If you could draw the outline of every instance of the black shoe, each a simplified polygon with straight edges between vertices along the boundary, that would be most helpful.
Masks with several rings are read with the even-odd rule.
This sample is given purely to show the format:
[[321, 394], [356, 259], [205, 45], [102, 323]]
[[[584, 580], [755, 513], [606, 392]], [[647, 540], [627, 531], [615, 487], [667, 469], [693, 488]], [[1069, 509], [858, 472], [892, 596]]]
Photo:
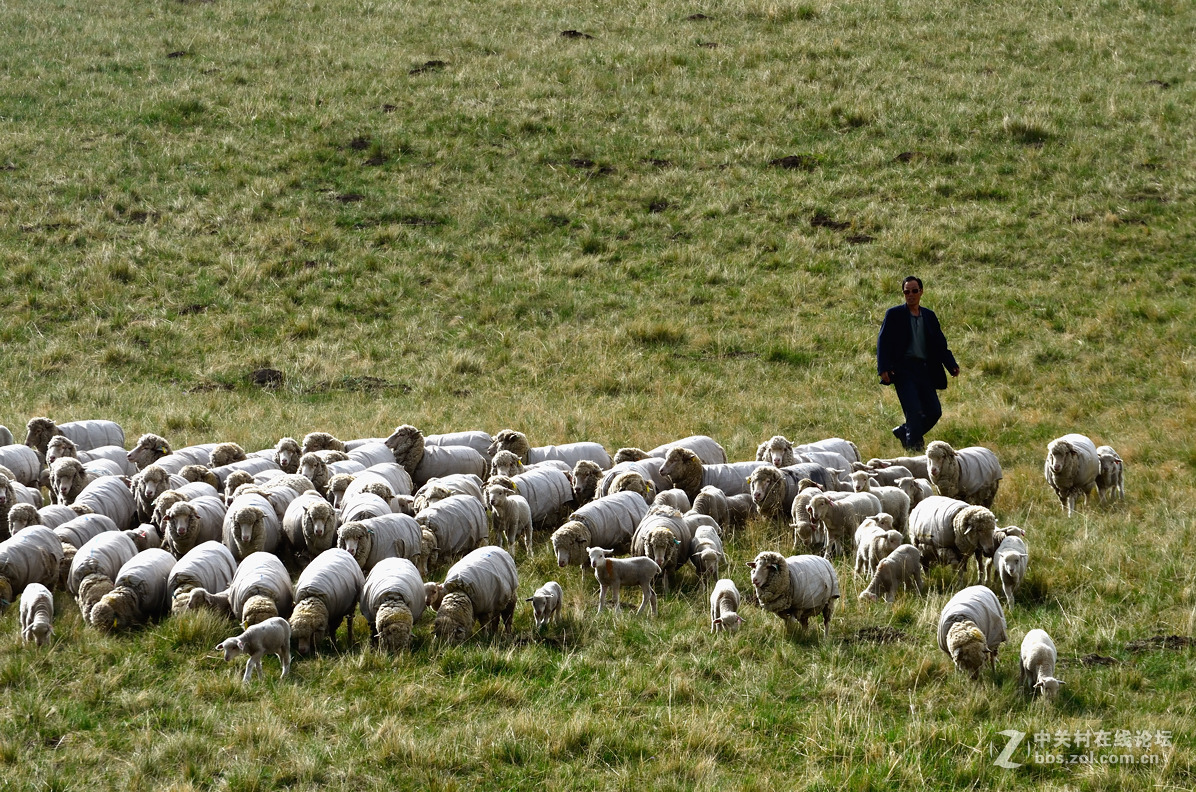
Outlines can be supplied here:
[[893, 428], [892, 433], [899, 441], [903, 447], [907, 445], [908, 440], [907, 433], [907, 427], [903, 424]]

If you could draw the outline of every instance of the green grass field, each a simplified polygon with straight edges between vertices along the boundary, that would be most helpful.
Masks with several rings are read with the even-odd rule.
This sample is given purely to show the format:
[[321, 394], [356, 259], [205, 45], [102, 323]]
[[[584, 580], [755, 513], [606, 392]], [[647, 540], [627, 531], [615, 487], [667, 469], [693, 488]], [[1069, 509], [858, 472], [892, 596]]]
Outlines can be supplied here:
[[[0, 787], [7, 789], [708, 789], [1194, 789], [1194, 652], [1131, 643], [1194, 631], [1196, 298], [1196, 96], [1191, 76], [1196, 7], [1176, 0], [982, 4], [911, 0], [694, 3], [188, 2], [0, 3], [0, 420], [20, 437], [28, 417], [117, 419], [130, 437], [157, 431], [176, 445], [228, 439], [254, 450], [318, 428], [345, 438], [379, 436], [406, 422], [428, 432], [516, 427], [538, 444], [587, 440], [648, 448], [691, 433], [712, 434], [740, 461], [768, 436], [852, 438], [867, 457], [895, 455], [896, 397], [875, 383], [874, 335], [905, 274], [920, 274], [964, 372], [943, 395], [946, 414], [933, 439], [993, 447], [1006, 471], [995, 514], [1028, 530], [1032, 561], [996, 674], [974, 685], [935, 647], [934, 628], [951, 581], [936, 571], [930, 597], [864, 607], [848, 561], [837, 562], [844, 597], [825, 641], [750, 607], [736, 637], [708, 635], [704, 596], [690, 572], [653, 619], [595, 613], [596, 583], [557, 566], [544, 546], [520, 564], [521, 592], [558, 578], [570, 607], [564, 624], [537, 635], [521, 609], [514, 637], [476, 637], [461, 648], [433, 647], [421, 623], [410, 655], [382, 656], [361, 643], [293, 666], [293, 677], [246, 686], [210, 649], [236, 628], [200, 614], [113, 638], [85, 630], [70, 597], [60, 593], [52, 650], [22, 648], [14, 607], [0, 621]], [[1127, 462], [1127, 502], [1064, 517], [1041, 475], [1046, 442], [1074, 430], [1115, 446]], [[1173, 747], [1133, 749], [1158, 761], [1134, 767], [1033, 762], [1034, 733], [1170, 732]], [[1054, 706], [1028, 699], [1017, 686], [1016, 648], [1029, 628], [1045, 627], [1058, 643], [1066, 687]], [[785, 532], [755, 521], [728, 544], [740, 590], [750, 587], [744, 562], [763, 549], [790, 550]], [[993, 765], [1010, 729], [1028, 733], [1009, 770]], [[267, 366], [284, 372], [282, 388], [256, 388], [251, 373]]]

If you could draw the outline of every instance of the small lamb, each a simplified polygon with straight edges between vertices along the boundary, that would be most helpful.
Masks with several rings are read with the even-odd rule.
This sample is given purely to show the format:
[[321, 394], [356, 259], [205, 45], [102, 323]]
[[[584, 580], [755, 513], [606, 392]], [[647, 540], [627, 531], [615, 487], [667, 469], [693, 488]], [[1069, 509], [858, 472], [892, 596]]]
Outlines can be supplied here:
[[614, 551], [597, 547], [587, 547], [586, 551], [600, 586], [598, 612], [602, 611], [608, 591], [613, 591], [614, 597], [613, 607], [617, 610], [620, 604], [620, 590], [623, 585], [638, 584], [643, 592], [643, 599], [637, 615], [641, 613], [650, 604], [653, 616], [658, 614], [656, 595], [652, 585], [655, 578], [661, 571], [661, 567], [652, 559], [645, 556], [638, 556], [626, 558], [612, 558]]
[[21, 636], [25, 642], [33, 642], [39, 647], [46, 646], [53, 632], [52, 625], [54, 606], [52, 592], [42, 583], [30, 583], [23, 591], [20, 601], [19, 621]]
[[527, 598], [526, 602], [531, 602], [533, 606], [535, 626], [538, 629], [552, 621], [560, 622], [563, 593], [560, 585], [555, 581], [549, 581], [535, 591], [532, 597]]
[[282, 677], [286, 677], [290, 664], [290, 646], [291, 628], [289, 622], [284, 618], [276, 616], [249, 627], [241, 635], [229, 638], [216, 646], [216, 651], [224, 653], [226, 663], [241, 654], [249, 655], [242, 682], [248, 685], [255, 670], [263, 677], [262, 657], [267, 654], [277, 655], [282, 665]]
[[744, 619], [737, 613], [741, 601], [740, 594], [733, 580], [725, 577], [717, 581], [710, 596], [710, 603], [711, 633], [722, 630], [732, 633], [736, 632]]
[[490, 512], [493, 516], [495, 530], [501, 537], [505, 537], [508, 552], [513, 552], [517, 539], [522, 538], [528, 555], [532, 555], [533, 526], [530, 506], [525, 498], [500, 486], [487, 487], [486, 493]]
[[872, 581], [866, 589], [860, 593], [859, 600], [875, 602], [881, 596], [890, 604], [894, 601], [899, 586], [903, 586], [908, 591], [912, 582], [919, 595], [924, 595], [921, 561], [921, 553], [913, 544], [903, 544], [881, 559], [876, 567]]
[[1096, 451], [1099, 464], [1099, 471], [1097, 475], [1096, 484], [1100, 501], [1104, 502], [1106, 498], [1111, 502], [1115, 496], [1118, 500], [1124, 500], [1124, 465], [1123, 461], [1116, 451], [1109, 445], [1097, 447]]
[[1054, 697], [1064, 682], [1054, 677], [1057, 654], [1055, 645], [1048, 633], [1041, 629], [1032, 629], [1026, 635], [1021, 645], [1019, 657], [1019, 683], [1029, 684], [1032, 690], [1048, 697]]
[[1014, 535], [1010, 535], [1005, 537], [994, 553], [994, 562], [1001, 584], [1006, 606], [1012, 608], [1014, 604], [1014, 592], [1023, 582], [1028, 566], [1028, 549], [1023, 538]]

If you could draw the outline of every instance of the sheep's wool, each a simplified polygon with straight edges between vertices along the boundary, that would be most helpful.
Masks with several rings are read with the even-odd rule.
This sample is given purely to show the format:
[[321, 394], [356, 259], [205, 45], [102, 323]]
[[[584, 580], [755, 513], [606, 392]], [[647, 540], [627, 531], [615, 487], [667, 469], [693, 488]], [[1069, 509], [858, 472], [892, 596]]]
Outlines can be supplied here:
[[242, 610], [242, 624], [247, 627], [260, 623], [279, 614], [275, 601], [263, 595], [253, 595], [246, 601]]
[[404, 650], [409, 646], [413, 624], [413, 617], [405, 603], [393, 601], [384, 604], [380, 607], [377, 616], [377, 634], [382, 643], [391, 651], [397, 651]]
[[329, 616], [327, 606], [317, 598], [307, 598], [296, 604], [292, 615], [289, 621], [292, 629], [292, 635], [296, 640], [305, 639], [314, 642], [327, 633]]
[[985, 636], [973, 621], [966, 620], [952, 625], [948, 633], [947, 644], [949, 653], [956, 666], [976, 677], [983, 665], [987, 650]]
[[434, 634], [439, 638], [446, 641], [450, 640], [459, 626], [465, 635], [469, 634], [474, 622], [473, 607], [469, 597], [464, 592], [449, 592], [444, 596], [437, 614], [433, 627]]

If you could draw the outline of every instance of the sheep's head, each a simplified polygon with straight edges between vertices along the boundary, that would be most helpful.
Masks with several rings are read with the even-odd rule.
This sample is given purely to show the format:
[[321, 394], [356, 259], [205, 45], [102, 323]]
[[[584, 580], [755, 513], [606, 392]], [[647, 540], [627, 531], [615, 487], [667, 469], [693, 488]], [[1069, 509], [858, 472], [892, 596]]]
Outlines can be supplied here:
[[364, 562], [368, 559], [372, 548], [372, 534], [361, 521], [354, 521], [343, 524], [338, 530], [337, 546], [349, 552], [357, 561], [359, 565], [364, 566]]
[[1033, 686], [1034, 691], [1048, 698], [1052, 698], [1057, 695], [1060, 687], [1065, 684], [1062, 680], [1049, 676], [1039, 677]]
[[871, 474], [864, 471], [854, 471], [850, 476], [853, 486], [854, 492], [869, 492], [871, 488]]
[[347, 489], [354, 479], [354, 475], [342, 473], [330, 477], [328, 482], [327, 491], [327, 498], [335, 509], [343, 506], [344, 495]]
[[809, 501], [806, 507], [807, 513], [812, 520], [819, 521], [823, 520], [832, 507], [832, 500], [824, 494], [815, 494]]
[[382, 481], [369, 481], [361, 487], [360, 492], [364, 494], [373, 494], [385, 501], [389, 504], [394, 497], [393, 491], [389, 485]]
[[16, 502], [15, 488], [13, 487], [12, 482], [7, 476], [0, 474], [0, 508], [6, 505], [10, 506]]
[[713, 549], [707, 548], [696, 553], [690, 558], [700, 579], [716, 579], [718, 575], [719, 559], [717, 551]]
[[49, 641], [52, 631], [52, 622], [39, 620], [28, 625], [22, 633], [23, 640], [27, 642], [33, 642], [39, 648], [44, 647]]
[[617, 465], [623, 462], [638, 461], [649, 458], [649, 456], [646, 452], [639, 448], [633, 447], [625, 447], [618, 449], [612, 460], [612, 465]]
[[329, 622], [329, 615], [326, 605], [320, 600], [316, 598], [307, 598], [296, 604], [289, 621], [291, 626], [292, 636], [295, 640], [300, 654], [308, 654], [322, 641], [328, 632]]
[[318, 544], [326, 535], [336, 530], [335, 513], [331, 505], [325, 501], [313, 501], [304, 508], [301, 523], [302, 532], [309, 544]]
[[596, 494], [597, 486], [603, 474], [601, 467], [589, 460], [580, 460], [574, 467], [572, 473], [573, 490], [575, 503], [580, 506], [592, 500]]
[[574, 559], [583, 554], [590, 537], [589, 531], [582, 522], [574, 520], [565, 523], [551, 535], [551, 541], [558, 563], [558, 567], [566, 567]]
[[297, 472], [302, 452], [298, 443], [293, 437], [282, 437], [275, 446], [274, 462], [286, 473], [293, 474]]
[[130, 628], [136, 625], [137, 617], [136, 596], [132, 590], [124, 586], [116, 586], [101, 598], [92, 608], [89, 615], [92, 626], [102, 631], [107, 632]]
[[647, 503], [651, 503], [653, 499], [652, 487], [643, 477], [640, 473], [633, 471], [625, 471], [615, 476], [611, 482], [608, 494], [627, 491], [639, 493]]
[[250, 505], [238, 508], [232, 515], [233, 534], [234, 540], [243, 545], [249, 545], [253, 540], [255, 535], [260, 535], [264, 529], [264, 518], [263, 510], [257, 506]]
[[54, 437], [49, 441], [45, 455], [46, 464], [52, 467], [53, 463], [59, 459], [69, 457], [77, 458], [78, 454], [77, 446], [69, 438], [59, 435]]
[[53, 437], [62, 434], [53, 420], [45, 417], [34, 417], [27, 422], [27, 434], [24, 445], [36, 450], [45, 457], [48, 444]]
[[496, 475], [515, 476], [521, 471], [523, 465], [519, 458], [513, 452], [506, 450], [500, 450], [494, 456], [491, 463], [490, 474], [492, 476]]
[[143, 469], [136, 478], [137, 486], [145, 499], [151, 502], [169, 487], [169, 475], [166, 470], [159, 466], [151, 464]]
[[316, 451], [329, 450], [344, 452], [345, 448], [344, 443], [332, 435], [326, 432], [313, 432], [308, 434], [304, 437], [301, 450], [303, 455]]
[[985, 636], [975, 623], [969, 620], [965, 620], [953, 624], [948, 631], [947, 641], [948, 653], [958, 669], [968, 672], [973, 680], [978, 679], [988, 653]]
[[462, 592], [453, 591], [446, 594], [443, 599], [437, 612], [433, 627], [433, 634], [439, 640], [449, 644], [458, 644], [462, 642], [468, 637], [473, 625], [473, 608], [472, 603], [468, 596]]
[[299, 474], [309, 479], [318, 490], [326, 487], [329, 478], [327, 465], [323, 459], [314, 453], [305, 453], [301, 458], [299, 465]]
[[784, 486], [783, 475], [777, 467], [770, 464], [755, 469], [751, 474], [748, 480], [751, 496], [754, 503], [760, 504], [774, 487], [779, 485]]
[[944, 465], [948, 464], [948, 460], [954, 461], [956, 456], [955, 450], [947, 443], [943, 441], [933, 441], [926, 447], [926, 454], [928, 462], [928, 469], [931, 476], [937, 478], [943, 469]]
[[69, 457], [58, 460], [51, 468], [50, 479], [51, 490], [55, 493], [57, 503], [61, 505], [68, 505], [72, 499], [72, 492], [85, 477], [86, 473], [81, 463], [75, 458]]
[[1062, 439], [1055, 439], [1048, 446], [1048, 458], [1047, 463], [1053, 473], [1058, 474], [1063, 472], [1077, 455], [1075, 448], [1069, 441]]
[[166, 513], [167, 531], [176, 537], [185, 538], [192, 536], [198, 531], [200, 518], [197, 510], [188, 501], [180, 501], [171, 506]]
[[209, 484], [215, 489], [220, 489], [220, 480], [207, 466], [199, 465], [186, 465], [179, 471], [179, 475], [189, 482], [193, 483], [197, 482]]
[[495, 435], [493, 440], [488, 449], [487, 453], [492, 459], [500, 451], [504, 450], [509, 451], [522, 461], [526, 462], [530, 446], [529, 442], [525, 434], [511, 429], [503, 429]]
[[209, 453], [209, 467], [214, 468], [220, 467], [247, 459], [247, 455], [243, 447], [234, 442], [224, 442], [216, 445]]
[[150, 524], [142, 524], [136, 528], [128, 531], [139, 553], [147, 549], [161, 548], [161, 535], [156, 527]]
[[163, 526], [169, 511], [174, 505], [188, 500], [185, 496], [176, 490], [165, 490], [153, 500], [153, 510], [151, 516], [151, 522], [156, 525]]
[[230, 504], [238, 489], [247, 484], [253, 484], [254, 480], [253, 476], [245, 470], [233, 470], [226, 478], [224, 482], [224, 490], [226, 501]]
[[416, 495], [414, 501], [414, 508], [417, 513], [440, 501], [452, 496], [452, 491], [443, 485], [437, 484], [425, 484]]
[[172, 450], [168, 442], [163, 438], [155, 434], [148, 433], [141, 436], [137, 444], [127, 455], [127, 460], [143, 470], [159, 459], [171, 454]]
[[501, 486], [486, 487], [486, 502], [488, 511], [493, 512], [498, 510], [505, 509], [508, 495], [514, 494], [505, 487]]
[[968, 506], [955, 515], [953, 522], [957, 549], [964, 555], [976, 547], [990, 557], [994, 550], [994, 533], [996, 529], [996, 519], [991, 511], [981, 506]]
[[413, 616], [406, 604], [400, 601], [392, 600], [381, 604], [376, 615], [377, 636], [380, 642], [388, 651], [395, 652], [409, 648], [413, 623]]
[[766, 444], [766, 454], [763, 460], [769, 462], [777, 468], [789, 466], [797, 462], [792, 443], [783, 436], [777, 435], [769, 439]]
[[276, 603], [269, 597], [262, 595], [253, 595], [246, 600], [242, 608], [241, 620], [246, 627], [254, 625], [279, 615]]
[[760, 552], [753, 562], [747, 562], [747, 566], [751, 569], [751, 580], [754, 587], [759, 590], [768, 588], [771, 581], [787, 571], [786, 559], [778, 553], [770, 551]]
[[651, 528], [644, 537], [644, 545], [642, 555], [653, 559], [658, 566], [664, 568], [668, 560], [675, 557], [679, 541], [674, 533], [665, 526]]
[[420, 559], [417, 565], [422, 576], [426, 577], [430, 569], [434, 567], [438, 561], [439, 544], [435, 533], [423, 525], [421, 529], [420, 544]]
[[715, 628], [724, 630], [732, 634], [736, 633], [741, 625], [745, 620], [736, 611], [724, 611], [714, 621]]
[[424, 456], [425, 442], [422, 432], [416, 427], [406, 424], [397, 427], [384, 442], [394, 455], [395, 461], [406, 469], [409, 474], [413, 473]]
[[443, 584], [432, 581], [424, 583], [425, 601], [425, 607], [429, 608], [435, 611], [438, 610], [446, 593]]
[[8, 527], [10, 535], [14, 535], [31, 525], [39, 524], [40, 519], [38, 515], [37, 509], [30, 504], [24, 503], [16, 503], [10, 509], [8, 515]]

